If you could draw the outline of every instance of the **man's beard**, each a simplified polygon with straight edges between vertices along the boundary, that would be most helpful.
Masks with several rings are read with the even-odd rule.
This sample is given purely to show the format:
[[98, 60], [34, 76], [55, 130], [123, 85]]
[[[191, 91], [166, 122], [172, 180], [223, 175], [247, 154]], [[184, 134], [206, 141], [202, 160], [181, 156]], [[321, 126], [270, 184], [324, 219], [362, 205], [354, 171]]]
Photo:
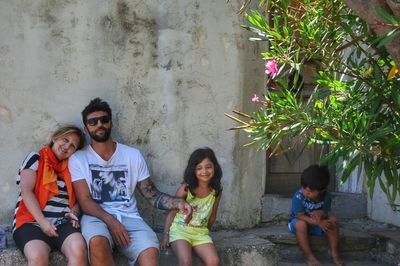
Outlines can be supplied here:
[[105, 130], [104, 133], [104, 135], [98, 136], [100, 135], [96, 135], [96, 131], [89, 132], [90, 137], [97, 142], [101, 142], [101, 143], [105, 142], [110, 138], [111, 132], [111, 128], [107, 128], [103, 127], [99, 129], [101, 129]]

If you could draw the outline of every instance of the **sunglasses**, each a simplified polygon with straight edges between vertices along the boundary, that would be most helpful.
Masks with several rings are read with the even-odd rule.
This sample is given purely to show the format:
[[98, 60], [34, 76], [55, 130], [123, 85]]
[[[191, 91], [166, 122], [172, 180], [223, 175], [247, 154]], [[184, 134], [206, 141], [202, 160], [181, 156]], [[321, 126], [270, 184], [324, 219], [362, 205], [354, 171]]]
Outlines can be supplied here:
[[87, 120], [86, 124], [90, 126], [94, 126], [97, 125], [98, 121], [100, 121], [102, 125], [103, 124], [109, 123], [111, 119], [109, 115], [105, 115], [105, 116], [98, 117], [87, 119]]

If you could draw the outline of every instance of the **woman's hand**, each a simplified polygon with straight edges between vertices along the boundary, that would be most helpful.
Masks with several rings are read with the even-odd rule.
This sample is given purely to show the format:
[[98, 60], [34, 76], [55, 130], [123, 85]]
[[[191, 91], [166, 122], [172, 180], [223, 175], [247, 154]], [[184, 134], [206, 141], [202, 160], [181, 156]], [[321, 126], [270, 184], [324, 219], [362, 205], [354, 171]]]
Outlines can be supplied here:
[[66, 213], [65, 216], [65, 217], [69, 219], [71, 223], [74, 228], [79, 228], [80, 226], [79, 219], [75, 213], [71, 211], [71, 212]]
[[43, 220], [43, 221], [39, 223], [39, 225], [41, 229], [47, 236], [52, 237], [58, 237], [58, 235], [56, 231], [57, 229], [55, 225], [46, 219]]
[[167, 249], [169, 246], [169, 233], [164, 233], [164, 236], [162, 240], [160, 240], [160, 248], [163, 249]]

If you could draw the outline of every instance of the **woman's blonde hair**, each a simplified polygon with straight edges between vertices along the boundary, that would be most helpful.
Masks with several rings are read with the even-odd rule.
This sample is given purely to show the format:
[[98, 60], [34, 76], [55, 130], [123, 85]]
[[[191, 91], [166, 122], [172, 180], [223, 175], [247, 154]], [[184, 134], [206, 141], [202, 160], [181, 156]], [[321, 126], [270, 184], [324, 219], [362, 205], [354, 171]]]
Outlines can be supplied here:
[[50, 140], [48, 144], [51, 148], [52, 147], [55, 141], [68, 135], [73, 133], [78, 135], [79, 137], [79, 146], [77, 147], [77, 151], [78, 150], [84, 147], [85, 143], [85, 136], [83, 132], [80, 128], [73, 125], [65, 125], [67, 126], [62, 126], [60, 127], [51, 135]]

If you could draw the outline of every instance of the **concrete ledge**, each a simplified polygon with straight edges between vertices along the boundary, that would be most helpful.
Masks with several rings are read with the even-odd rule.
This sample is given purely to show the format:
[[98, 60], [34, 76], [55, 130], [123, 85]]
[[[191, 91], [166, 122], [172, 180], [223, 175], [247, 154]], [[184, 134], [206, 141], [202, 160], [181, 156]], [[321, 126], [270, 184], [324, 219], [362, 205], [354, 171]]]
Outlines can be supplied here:
[[[261, 238], [254, 234], [242, 234], [236, 231], [222, 231], [220, 232], [212, 232], [212, 236], [215, 242], [216, 248], [220, 256], [221, 261], [221, 265], [241, 265], [268, 266], [277, 265], [279, 257], [278, 252], [274, 244], [268, 240]], [[23, 255], [14, 245], [11, 239], [9, 248], [0, 251], [0, 265], [8, 266], [12, 266], [16, 265], [23, 266], [27, 265], [27, 261]], [[167, 266], [178, 265], [178, 263], [172, 249], [160, 251], [160, 266]], [[67, 265], [67, 259], [59, 252], [51, 252], [49, 266], [62, 266]], [[114, 259], [117, 265], [122, 266], [129, 265], [127, 259], [117, 252], [114, 252]], [[200, 259], [194, 256], [193, 265], [202, 265]]]

